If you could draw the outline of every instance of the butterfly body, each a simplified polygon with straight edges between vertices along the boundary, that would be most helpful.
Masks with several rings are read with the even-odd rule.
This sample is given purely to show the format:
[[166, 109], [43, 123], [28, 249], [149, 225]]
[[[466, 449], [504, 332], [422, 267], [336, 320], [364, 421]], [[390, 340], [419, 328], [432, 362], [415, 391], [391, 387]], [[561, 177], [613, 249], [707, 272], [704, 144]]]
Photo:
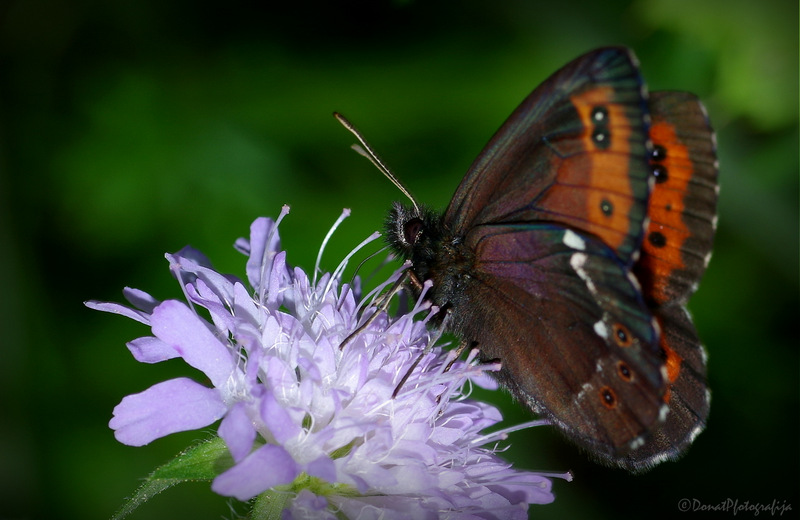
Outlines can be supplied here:
[[701, 104], [686, 93], [647, 93], [634, 56], [624, 48], [597, 49], [571, 62], [530, 94], [502, 126], [470, 168], [443, 215], [424, 208], [394, 205], [387, 219], [388, 242], [398, 254], [410, 261], [411, 288], [418, 292], [424, 280], [433, 282], [425, 296], [448, 315], [444, 327], [480, 350], [483, 359], [501, 361], [500, 381], [525, 405], [551, 420], [565, 436], [602, 463], [638, 472], [683, 453], [704, 426], [710, 398], [705, 383], [705, 355], [685, 306], [708, 262], [716, 219], [716, 163], [713, 136]]

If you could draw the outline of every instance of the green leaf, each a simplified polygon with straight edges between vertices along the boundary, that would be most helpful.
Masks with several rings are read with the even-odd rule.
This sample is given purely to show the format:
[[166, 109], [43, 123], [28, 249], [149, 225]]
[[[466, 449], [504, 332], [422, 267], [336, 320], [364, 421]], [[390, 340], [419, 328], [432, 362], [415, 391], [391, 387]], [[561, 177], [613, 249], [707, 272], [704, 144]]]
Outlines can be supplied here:
[[200, 442], [184, 451], [171, 461], [156, 469], [137, 490], [134, 494], [115, 514], [111, 520], [120, 520], [126, 517], [146, 501], [163, 491], [173, 486], [184, 482], [197, 481], [210, 481], [223, 471], [232, 466], [233, 462], [223, 440], [217, 436], [209, 440]]
[[279, 520], [288, 500], [294, 494], [283, 490], [269, 490], [256, 497], [251, 510], [247, 518], [249, 520]]

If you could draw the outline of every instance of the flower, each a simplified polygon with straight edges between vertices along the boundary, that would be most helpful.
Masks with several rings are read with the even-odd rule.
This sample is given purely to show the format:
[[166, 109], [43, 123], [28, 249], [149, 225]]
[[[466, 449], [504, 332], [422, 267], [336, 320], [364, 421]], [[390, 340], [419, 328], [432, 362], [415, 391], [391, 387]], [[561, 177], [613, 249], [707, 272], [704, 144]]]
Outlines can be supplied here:
[[[289, 210], [285, 206], [277, 222], [262, 217], [252, 223], [249, 240], [239, 239], [235, 247], [248, 256], [246, 271], [250, 289], [238, 278], [216, 272], [203, 254], [189, 247], [166, 257], [188, 300], [159, 301], [145, 292], [126, 287], [123, 294], [133, 307], [90, 300], [88, 307], [129, 317], [149, 326], [153, 333], [127, 344], [135, 359], [148, 364], [179, 357], [206, 376], [204, 384], [184, 377], [158, 383], [138, 394], [126, 396], [116, 407], [109, 425], [120, 442], [138, 447], [171, 433], [208, 427], [221, 419], [217, 432], [227, 447], [233, 464], [213, 478], [212, 491], [242, 500], [279, 492], [286, 498], [282, 518], [527, 518], [527, 505], [553, 502], [550, 475], [514, 469], [485, 446], [504, 439], [509, 430], [482, 434], [503, 419], [496, 407], [467, 398], [468, 382], [491, 387], [496, 385], [486, 374], [500, 366], [476, 363], [474, 351], [462, 362], [433, 343], [425, 323], [434, 311], [421, 299], [410, 312], [391, 317], [360, 296], [358, 285], [340, 284], [339, 277], [347, 260], [333, 273], [310, 277], [301, 269], [288, 267], [276, 229]], [[376, 294], [402, 275], [399, 271], [372, 293]]]

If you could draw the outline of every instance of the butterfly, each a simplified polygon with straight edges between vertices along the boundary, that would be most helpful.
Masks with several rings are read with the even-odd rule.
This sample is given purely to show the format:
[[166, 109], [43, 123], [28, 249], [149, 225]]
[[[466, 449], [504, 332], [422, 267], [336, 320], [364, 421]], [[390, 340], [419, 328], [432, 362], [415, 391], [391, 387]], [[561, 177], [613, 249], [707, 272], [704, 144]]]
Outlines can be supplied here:
[[433, 283], [425, 297], [442, 311], [442, 326], [479, 351], [482, 361], [500, 361], [499, 381], [522, 403], [548, 420], [572, 442], [602, 464], [639, 472], [682, 455], [705, 426], [711, 400], [706, 381], [706, 355], [686, 306], [709, 262], [716, 223], [718, 188], [715, 138], [704, 107], [694, 95], [683, 92], [647, 92], [636, 58], [629, 49], [613, 47], [592, 51], [565, 65], [531, 93], [498, 130], [468, 170], [443, 215], [417, 204], [365, 143], [369, 156], [409, 197], [413, 205], [394, 204], [387, 217], [386, 232], [391, 249], [410, 262], [407, 286], [417, 295], [427, 279]]

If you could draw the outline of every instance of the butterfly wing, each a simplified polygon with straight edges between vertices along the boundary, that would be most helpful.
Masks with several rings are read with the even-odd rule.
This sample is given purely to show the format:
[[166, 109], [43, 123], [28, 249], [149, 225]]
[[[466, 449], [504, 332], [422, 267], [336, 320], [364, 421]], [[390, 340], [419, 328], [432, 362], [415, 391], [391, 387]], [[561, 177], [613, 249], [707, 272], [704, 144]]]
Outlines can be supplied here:
[[654, 148], [651, 163], [656, 180], [648, 209], [649, 223], [640, 258], [633, 269], [642, 286], [643, 296], [653, 310], [662, 331], [660, 345], [667, 369], [668, 391], [666, 395], [669, 411], [666, 421], [654, 430], [652, 440], [626, 462], [635, 470], [646, 469], [663, 460], [678, 458], [704, 428], [710, 405], [710, 394], [706, 385], [706, 355], [689, 314], [684, 305], [695, 289], [709, 261], [716, 225], [716, 212], [718, 193], [718, 169], [713, 131], [710, 127], [705, 109], [694, 95], [683, 92], [653, 92], [650, 103], [652, 119], [650, 133]]
[[475, 262], [457, 294], [450, 298], [452, 329], [466, 340], [476, 342], [484, 359], [501, 359], [502, 367], [499, 378], [517, 398], [548, 418], [571, 440], [608, 464], [621, 465], [627, 456], [645, 444], [648, 432], [663, 419], [666, 384], [657, 342], [658, 334], [652, 315], [641, 298], [638, 285], [611, 249], [600, 241], [558, 226], [543, 224], [485, 225], [473, 228], [467, 236], [466, 245], [475, 251]]
[[444, 215], [444, 222], [456, 235], [465, 234], [472, 227], [484, 224], [539, 222], [554, 222], [597, 236], [614, 250], [623, 263], [632, 265], [640, 245], [650, 188], [647, 140], [647, 100], [636, 59], [629, 50], [622, 48], [605, 48], [587, 54], [575, 60], [556, 73], [531, 93], [501, 127], [475, 161], [462, 181]]
[[634, 268], [650, 304], [656, 306], [674, 302], [685, 303], [694, 291], [709, 261], [716, 225], [718, 189], [715, 139], [704, 108], [693, 94], [682, 92], [653, 92], [650, 101], [652, 122], [650, 134], [654, 149], [651, 166], [656, 180], [648, 207], [649, 225], [642, 246], [642, 255]]
[[[611, 48], [597, 50], [573, 61], [536, 89], [500, 128], [465, 176], [442, 219], [415, 208], [392, 214], [387, 230], [398, 253], [412, 260], [413, 279], [434, 281], [427, 298], [450, 313], [449, 328], [464, 340], [476, 343], [484, 359], [501, 359], [500, 379], [519, 399], [550, 419], [565, 435], [602, 462], [637, 471], [680, 454], [702, 428], [709, 407], [705, 385], [705, 357], [684, 305], [704, 269], [710, 246], [716, 203], [716, 169], [709, 130], [697, 116], [697, 102], [659, 93], [649, 105], [635, 59], [627, 49]], [[651, 129], [649, 111], [653, 111], [656, 123]], [[650, 138], [660, 144], [652, 149]]]
[[668, 388], [664, 398], [669, 410], [664, 421], [653, 428], [648, 442], [635, 452], [628, 455], [622, 465], [631, 471], [637, 472], [646, 470], [666, 460], [674, 460], [684, 453], [704, 428], [710, 405], [710, 395], [706, 383], [706, 353], [702, 346], [688, 311], [680, 305], [672, 305], [655, 310], [655, 315], [662, 331], [659, 343], [666, 361]]

